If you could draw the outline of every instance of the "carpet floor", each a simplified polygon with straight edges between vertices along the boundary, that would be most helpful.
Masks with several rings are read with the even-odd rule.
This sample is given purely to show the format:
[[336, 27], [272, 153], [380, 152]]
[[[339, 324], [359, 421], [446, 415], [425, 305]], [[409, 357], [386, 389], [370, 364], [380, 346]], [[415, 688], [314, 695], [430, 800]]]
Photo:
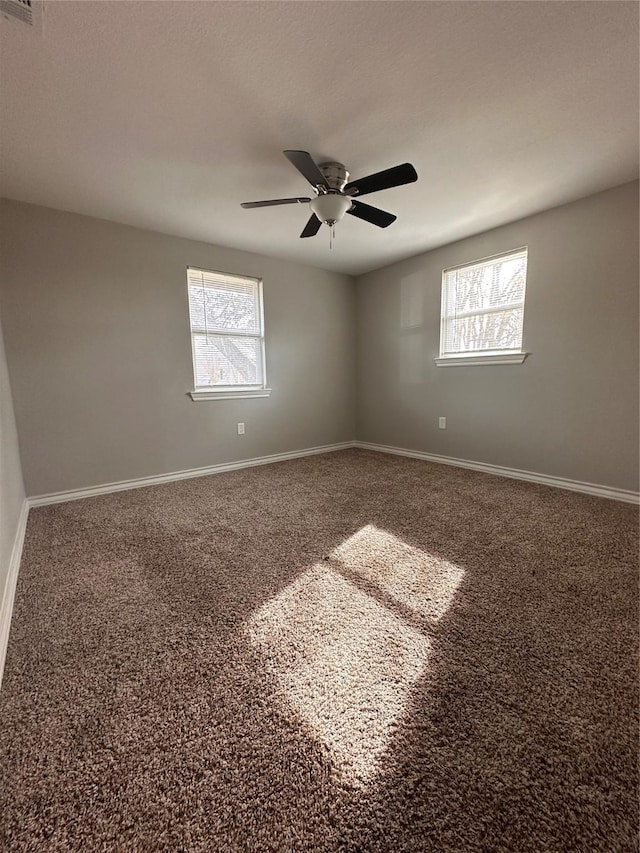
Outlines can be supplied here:
[[73, 851], [180, 853], [230, 851], [385, 851], [481, 851], [625, 853], [638, 850], [638, 512], [630, 505], [405, 458], [352, 450], [30, 510], [0, 702], [0, 848], [11, 853]]

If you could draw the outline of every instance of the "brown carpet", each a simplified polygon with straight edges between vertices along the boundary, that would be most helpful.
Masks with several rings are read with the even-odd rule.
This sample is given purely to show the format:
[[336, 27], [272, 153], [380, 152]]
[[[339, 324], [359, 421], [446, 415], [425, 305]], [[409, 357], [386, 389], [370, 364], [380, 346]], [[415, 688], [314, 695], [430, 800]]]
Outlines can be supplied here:
[[428, 463], [354, 450], [31, 510], [0, 702], [0, 846], [3, 851], [159, 851], [388, 851], [600, 851], [612, 853], [637, 850], [638, 568], [637, 508], [623, 504]]

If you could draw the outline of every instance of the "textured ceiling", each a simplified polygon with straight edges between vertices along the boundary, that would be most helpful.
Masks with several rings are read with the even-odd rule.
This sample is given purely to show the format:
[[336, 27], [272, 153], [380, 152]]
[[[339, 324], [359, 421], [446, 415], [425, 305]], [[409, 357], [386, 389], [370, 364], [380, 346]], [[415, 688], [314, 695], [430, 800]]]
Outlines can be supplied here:
[[[356, 274], [638, 177], [638, 4], [634, 2], [165, 2], [45, 2], [42, 34], [13, 22], [0, 24], [1, 195]], [[366, 201], [396, 213], [399, 220], [385, 231], [349, 216], [340, 224], [332, 251], [325, 226], [314, 239], [298, 239], [309, 213], [299, 205], [242, 211], [240, 201], [308, 194], [309, 186], [280, 153], [286, 148], [307, 149], [317, 159], [340, 159], [355, 178], [410, 160], [418, 170], [419, 182], [366, 197]]]

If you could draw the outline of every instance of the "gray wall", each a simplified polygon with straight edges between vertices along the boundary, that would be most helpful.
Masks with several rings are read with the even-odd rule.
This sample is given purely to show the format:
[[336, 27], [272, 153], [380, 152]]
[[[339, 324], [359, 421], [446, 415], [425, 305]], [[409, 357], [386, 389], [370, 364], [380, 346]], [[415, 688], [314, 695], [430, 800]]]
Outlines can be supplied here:
[[25, 497], [12, 399], [3, 341], [2, 328], [0, 323], [0, 602], [2, 600], [19, 519]]
[[[356, 307], [352, 279], [312, 268], [16, 202], [0, 202], [3, 272], [0, 300], [27, 494], [34, 495], [175, 471], [359, 438], [363, 440], [634, 490], [638, 488], [638, 185], [634, 182], [379, 270], [358, 279]], [[269, 399], [193, 403], [187, 395], [192, 379], [185, 273], [188, 264], [263, 277], [264, 281], [268, 379], [274, 390]], [[532, 353], [523, 365], [436, 368], [432, 359], [438, 354], [441, 269], [523, 245], [530, 246], [523, 346]], [[247, 424], [244, 438], [235, 434], [238, 420]], [[447, 430], [437, 430], [437, 417], [447, 416]], [[357, 360], [353, 339], [357, 328]]]
[[[355, 425], [354, 284], [350, 277], [247, 253], [173, 237], [82, 216], [4, 200], [0, 205], [3, 272], [0, 305], [4, 317], [5, 339], [27, 494], [31, 496], [317, 446], [354, 439]], [[269, 399], [193, 402], [186, 394], [193, 386], [186, 279], [187, 265], [263, 277], [268, 384], [274, 389]], [[239, 438], [235, 424], [245, 422], [247, 434]]]
[[[634, 182], [502, 227], [363, 276], [357, 282], [358, 439], [368, 441], [632, 490], [638, 490], [638, 183]], [[432, 360], [439, 352], [441, 269], [512, 249], [528, 244], [529, 258], [524, 327], [524, 349], [532, 353], [523, 364], [437, 368]], [[438, 430], [438, 416], [447, 417], [447, 430]]]

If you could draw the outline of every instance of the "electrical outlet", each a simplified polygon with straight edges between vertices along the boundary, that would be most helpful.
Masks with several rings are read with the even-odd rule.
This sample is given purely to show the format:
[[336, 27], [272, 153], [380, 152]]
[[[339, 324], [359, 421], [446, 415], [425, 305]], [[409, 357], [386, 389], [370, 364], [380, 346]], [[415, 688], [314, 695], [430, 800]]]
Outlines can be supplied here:
[[439, 417], [439, 428], [442, 429], [446, 429], [446, 417]]
[[237, 431], [238, 435], [244, 435], [245, 433], [245, 424], [243, 423], [237, 423]]

